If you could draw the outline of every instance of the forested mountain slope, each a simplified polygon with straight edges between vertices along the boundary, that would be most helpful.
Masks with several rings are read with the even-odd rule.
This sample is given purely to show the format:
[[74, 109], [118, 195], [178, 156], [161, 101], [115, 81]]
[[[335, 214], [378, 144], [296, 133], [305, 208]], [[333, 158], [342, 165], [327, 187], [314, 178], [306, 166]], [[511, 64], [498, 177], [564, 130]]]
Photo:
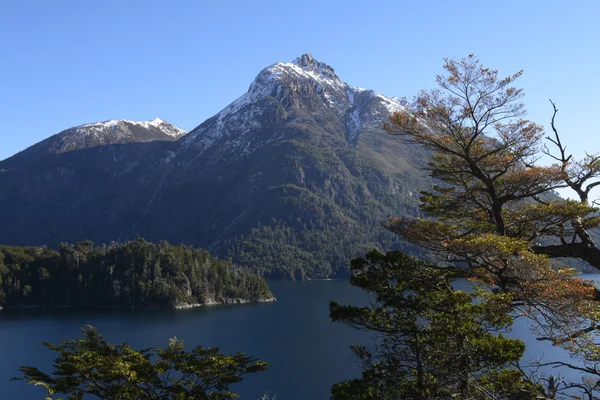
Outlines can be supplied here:
[[354, 87], [342, 82], [331, 67], [305, 54], [290, 63], [277, 63], [261, 71], [245, 95], [176, 141], [118, 142], [38, 155], [35, 164], [9, 159], [0, 163], [0, 243], [34, 245], [89, 239], [97, 242], [122, 241], [142, 236], [152, 241], [167, 240], [206, 248], [214, 254], [232, 257], [236, 263], [258, 269], [269, 276], [285, 278], [323, 278], [346, 275], [348, 260], [370, 248], [402, 246], [398, 238], [380, 227], [391, 216], [413, 216], [418, 214], [418, 192], [429, 185], [430, 180], [422, 169], [426, 155], [420, 148], [388, 135], [380, 128], [391, 112], [404, 110], [409, 104], [400, 100], [395, 101], [373, 91]]

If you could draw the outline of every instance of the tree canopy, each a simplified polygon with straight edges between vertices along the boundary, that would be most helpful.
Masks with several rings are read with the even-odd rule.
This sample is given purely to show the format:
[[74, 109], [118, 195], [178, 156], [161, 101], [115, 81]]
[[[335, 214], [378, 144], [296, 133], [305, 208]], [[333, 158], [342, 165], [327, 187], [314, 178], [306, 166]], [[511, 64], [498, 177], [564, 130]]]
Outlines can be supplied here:
[[246, 269], [237, 267], [227, 260], [217, 259], [204, 250], [182, 245], [174, 246], [164, 241], [156, 244], [140, 239], [126, 243], [95, 246], [91, 241], [84, 241], [73, 244], [61, 243], [57, 251], [43, 247], [0, 246], [0, 306], [50, 306], [95, 307], [173, 307], [197, 304], [263, 300], [273, 298], [265, 280]]
[[[555, 258], [579, 258], [600, 269], [596, 256], [598, 250], [589, 231], [600, 223], [596, 208], [588, 203], [589, 190], [598, 183], [589, 181], [600, 175], [600, 166], [595, 155], [579, 163], [567, 155], [554, 124], [555, 108], [552, 123], [554, 138], [548, 136], [549, 144], [558, 149], [559, 155], [551, 157], [561, 162], [543, 166], [538, 162], [542, 153], [553, 155], [551, 149], [543, 144], [543, 128], [522, 118], [525, 112], [522, 100], [523, 92], [512, 85], [522, 72], [500, 79], [497, 71], [483, 67], [473, 55], [459, 61], [447, 60], [444, 66], [448, 74], [438, 76], [437, 81], [441, 89], [422, 92], [418, 100], [421, 109], [413, 114], [394, 114], [385, 128], [391, 133], [400, 135], [432, 151], [428, 166], [429, 173], [440, 182], [429, 191], [422, 193], [422, 209], [433, 219], [391, 219], [388, 228], [414, 243], [431, 251], [447, 263], [467, 266], [471, 277], [511, 293], [529, 315], [544, 319], [544, 328], [560, 328], [556, 335], [569, 336], [577, 332], [583, 319], [595, 318], [597, 292], [592, 283], [572, 276], [574, 272], [551, 261]], [[579, 201], [562, 199], [553, 190], [562, 187], [571, 187], [581, 196]]]
[[452, 283], [464, 274], [459, 268], [436, 268], [396, 250], [384, 254], [372, 250], [365, 257], [353, 260], [351, 264], [352, 275], [350, 282], [371, 294], [374, 300], [368, 307], [343, 306], [333, 301], [330, 306], [331, 319], [356, 328], [375, 332], [378, 336], [377, 344], [371, 348], [354, 345], [353, 350], [365, 367], [361, 378], [336, 384], [332, 389], [332, 400], [361, 399], [487, 399], [492, 398], [535, 399], [544, 392], [541, 387], [528, 381], [520, 370], [513, 367], [522, 356], [525, 346], [520, 340], [510, 339], [497, 332], [508, 328], [512, 323], [512, 296], [504, 293], [493, 293], [483, 290], [467, 291], [453, 288]]
[[[578, 161], [567, 152], [555, 124], [557, 109], [553, 102], [552, 133], [544, 138], [543, 127], [524, 118], [523, 90], [513, 86], [523, 71], [501, 78], [497, 71], [483, 66], [474, 55], [459, 60], [445, 59], [445, 73], [437, 77], [438, 89], [422, 91], [418, 97], [416, 110], [395, 113], [385, 125], [387, 131], [427, 150], [429, 154], [426, 170], [438, 183], [421, 194], [421, 209], [426, 213], [426, 218], [391, 218], [386, 227], [410, 242], [429, 251], [430, 264], [436, 268], [460, 269], [464, 278], [494, 294], [510, 295], [511, 316], [525, 316], [530, 318], [540, 340], [547, 340], [570, 351], [582, 364], [547, 361], [543, 365], [563, 366], [578, 370], [584, 375], [581, 383], [574, 382], [557, 385], [551, 376], [543, 378], [553, 389], [547, 391], [557, 398], [558, 388], [577, 387], [590, 394], [599, 388], [600, 376], [598, 365], [600, 349], [594, 342], [594, 333], [600, 326], [599, 293], [592, 282], [576, 277], [574, 269], [562, 264], [563, 260], [579, 260], [600, 271], [600, 250], [593, 239], [593, 231], [600, 223], [597, 209], [589, 198], [590, 190], [600, 184], [600, 157], [591, 154]], [[578, 200], [563, 199], [553, 190], [570, 187]], [[426, 300], [420, 315], [429, 315], [431, 306]], [[354, 283], [357, 275], [367, 277], [371, 275], [352, 270]], [[480, 318], [480, 327], [490, 322]], [[453, 328], [450, 324], [446, 330], [451, 334]]]
[[47, 348], [58, 353], [52, 374], [47, 374], [32, 366], [21, 366], [22, 377], [14, 379], [41, 386], [47, 391], [47, 399], [53, 399], [55, 395], [65, 394], [67, 399], [82, 399], [86, 395], [93, 395], [106, 400], [164, 400], [171, 399], [224, 400], [237, 398], [240, 396], [230, 390], [230, 386], [241, 381], [244, 375], [264, 371], [268, 363], [240, 353], [229, 355], [221, 353], [219, 348], [204, 348], [199, 346], [189, 352], [185, 351], [183, 342], [174, 338], [170, 340], [167, 348], [159, 349], [133, 350], [127, 342], [116, 346], [107, 343], [96, 328], [88, 326], [83, 328], [84, 338], [62, 342], [58, 345], [43, 342]]

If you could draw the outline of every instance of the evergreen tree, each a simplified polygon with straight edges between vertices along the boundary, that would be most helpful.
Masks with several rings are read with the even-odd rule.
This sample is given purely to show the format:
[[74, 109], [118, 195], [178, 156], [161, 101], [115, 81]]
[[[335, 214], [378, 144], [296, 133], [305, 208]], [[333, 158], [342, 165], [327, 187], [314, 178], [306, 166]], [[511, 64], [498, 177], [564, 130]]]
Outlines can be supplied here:
[[197, 303], [216, 302], [255, 301], [272, 298], [265, 280], [246, 269], [235, 266], [227, 261], [214, 258], [207, 251], [185, 246], [172, 246], [165, 242], [158, 244], [149, 243], [142, 239], [126, 243], [103, 246], [95, 246], [89, 241], [72, 244], [62, 243], [57, 252], [41, 247], [0, 246], [0, 306], [66, 306], [89, 307], [174, 307]]
[[[447, 73], [436, 77], [440, 90], [423, 90], [418, 99], [420, 110], [414, 113], [395, 113], [386, 126], [387, 130], [430, 150], [428, 171], [440, 183], [421, 195], [422, 209], [431, 219], [392, 218], [387, 227], [412, 243], [428, 250], [438, 265], [462, 266], [466, 277], [511, 295], [516, 312], [531, 318], [541, 337], [565, 348], [584, 361], [585, 369], [561, 361], [549, 363], [578, 368], [597, 384], [600, 377], [598, 365], [600, 351], [593, 336], [600, 325], [599, 294], [592, 282], [574, 277], [574, 270], [560, 265], [554, 259], [580, 260], [600, 270], [600, 250], [594, 241], [591, 229], [599, 226], [598, 210], [589, 203], [589, 191], [600, 183], [600, 157], [591, 154], [579, 162], [567, 153], [554, 122], [557, 112], [555, 105], [551, 124], [553, 135], [547, 137], [548, 145], [543, 145], [543, 127], [524, 119], [523, 91], [512, 85], [522, 72], [501, 79], [496, 71], [485, 67], [472, 55], [460, 60], [446, 60], [444, 67]], [[563, 187], [572, 188], [580, 201], [560, 199], [552, 190]], [[557, 162], [544, 167], [537, 162], [544, 152]]]
[[396, 251], [383, 254], [371, 250], [364, 258], [354, 259], [351, 264], [351, 283], [372, 295], [373, 302], [368, 307], [343, 306], [333, 301], [330, 306], [331, 318], [355, 328], [375, 332], [377, 339], [372, 348], [353, 346], [353, 350], [364, 364], [362, 378], [335, 384], [332, 389], [332, 400], [362, 399], [491, 399], [534, 399], [544, 391], [541, 387], [530, 383], [519, 369], [513, 368], [524, 353], [524, 345], [521, 341], [507, 338], [497, 331], [507, 329], [511, 324], [512, 296], [504, 293], [493, 293], [483, 290], [467, 291], [454, 289], [452, 283], [463, 276], [464, 271], [456, 268], [437, 268]]
[[105, 400], [192, 400], [224, 400], [237, 398], [240, 396], [230, 390], [230, 386], [241, 381], [244, 375], [263, 371], [268, 367], [266, 363], [255, 358], [246, 356], [242, 353], [231, 355], [222, 354], [219, 348], [205, 348], [198, 346], [190, 352], [185, 351], [183, 341], [171, 339], [166, 349], [133, 350], [126, 342], [116, 346], [107, 343], [95, 328], [89, 326], [83, 329], [85, 338], [68, 341], [62, 341], [59, 345], [43, 343], [47, 348], [58, 353], [52, 374], [47, 374], [34, 367], [24, 365], [19, 369], [24, 375], [14, 380], [22, 380], [30, 384], [41, 386], [47, 391], [47, 399], [52, 399], [54, 395], [66, 394], [68, 399], [80, 399], [89, 394]]

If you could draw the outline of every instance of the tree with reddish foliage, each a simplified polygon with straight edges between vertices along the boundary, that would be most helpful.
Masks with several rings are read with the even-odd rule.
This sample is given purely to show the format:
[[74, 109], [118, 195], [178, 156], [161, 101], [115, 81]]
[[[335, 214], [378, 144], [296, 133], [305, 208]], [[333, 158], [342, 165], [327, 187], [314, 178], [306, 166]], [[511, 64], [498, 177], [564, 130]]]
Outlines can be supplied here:
[[[386, 227], [410, 242], [427, 250], [432, 264], [439, 268], [458, 268], [475, 287], [494, 293], [504, 293], [510, 296], [514, 315], [530, 317], [539, 340], [551, 340], [581, 360], [581, 364], [550, 361], [542, 364], [576, 369], [584, 375], [582, 382], [560, 383], [551, 377], [543, 378], [549, 386], [546, 398], [557, 398], [565, 388], [578, 388], [591, 399], [600, 387], [600, 347], [594, 343], [593, 336], [600, 327], [599, 292], [590, 281], [575, 277], [575, 269], [564, 267], [558, 259], [581, 260], [600, 271], [600, 250], [589, 231], [600, 224], [598, 210], [589, 199], [590, 190], [600, 184], [600, 155], [588, 155], [580, 162], [567, 153], [555, 124], [557, 109], [553, 102], [552, 133], [544, 138], [544, 128], [524, 118], [523, 90], [513, 86], [523, 71], [501, 78], [497, 71], [484, 67], [474, 55], [459, 60], [445, 59], [445, 73], [437, 77], [438, 89], [422, 91], [417, 99], [418, 111], [396, 112], [384, 127], [389, 133], [426, 148], [430, 155], [426, 168], [437, 184], [421, 194], [421, 208], [428, 218], [407, 219], [391, 218]], [[553, 190], [561, 188], [572, 188], [578, 200], [561, 199]], [[544, 154], [555, 162], [551, 165], [543, 165], [539, 161]]]

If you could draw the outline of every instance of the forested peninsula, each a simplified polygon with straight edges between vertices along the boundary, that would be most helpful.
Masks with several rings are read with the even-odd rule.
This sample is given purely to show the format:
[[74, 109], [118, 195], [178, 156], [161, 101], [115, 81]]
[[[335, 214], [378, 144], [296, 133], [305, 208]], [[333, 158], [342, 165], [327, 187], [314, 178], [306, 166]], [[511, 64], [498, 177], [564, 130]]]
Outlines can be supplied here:
[[57, 251], [46, 247], [25, 247], [0, 245], [0, 307], [79, 307], [101, 308], [105, 307], [128, 308], [184, 308], [201, 305], [267, 301], [275, 300], [265, 280], [249, 271], [234, 265], [228, 260], [217, 259], [204, 250], [182, 245], [173, 246], [164, 241], [157, 244], [139, 239], [122, 244], [114, 243], [96, 246], [90, 241], [84, 241], [73, 244], [59, 244]]

